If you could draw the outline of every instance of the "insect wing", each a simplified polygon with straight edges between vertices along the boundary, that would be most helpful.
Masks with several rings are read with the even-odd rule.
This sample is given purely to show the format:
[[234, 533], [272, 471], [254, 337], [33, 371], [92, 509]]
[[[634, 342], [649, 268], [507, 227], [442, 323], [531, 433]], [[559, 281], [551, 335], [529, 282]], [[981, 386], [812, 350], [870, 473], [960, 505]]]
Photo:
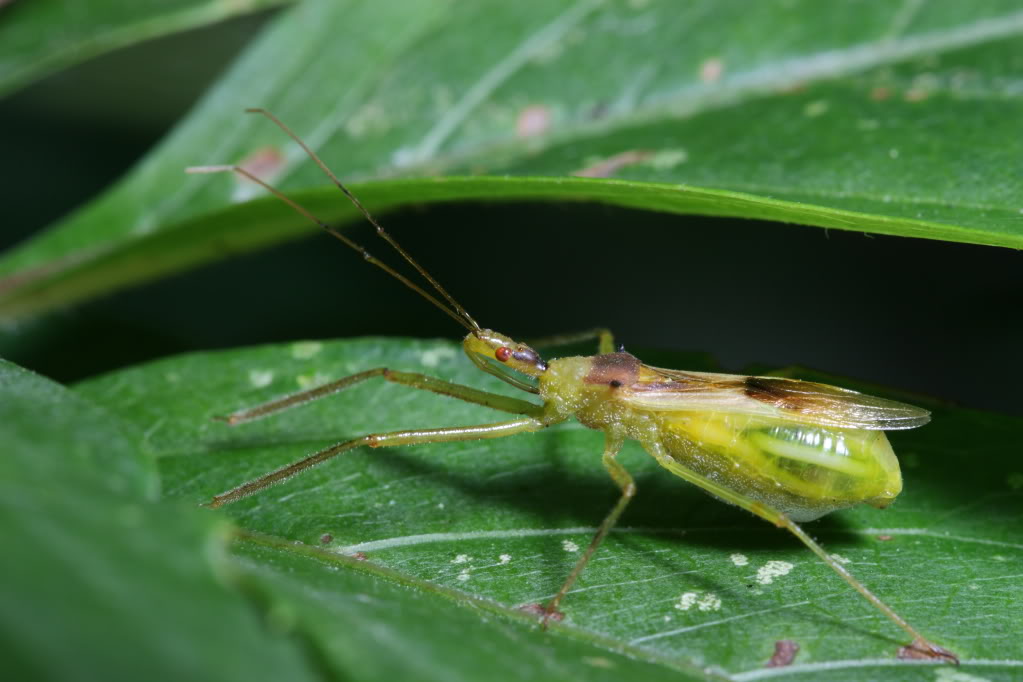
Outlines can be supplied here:
[[820, 383], [777, 377], [762, 377], [696, 372], [687, 372], [644, 366], [639, 380], [626, 388], [619, 398], [635, 408], [657, 411], [702, 411], [735, 413], [777, 418], [804, 423], [843, 428], [875, 430], [896, 430], [913, 428], [927, 423], [930, 419], [929, 412], [914, 406]]

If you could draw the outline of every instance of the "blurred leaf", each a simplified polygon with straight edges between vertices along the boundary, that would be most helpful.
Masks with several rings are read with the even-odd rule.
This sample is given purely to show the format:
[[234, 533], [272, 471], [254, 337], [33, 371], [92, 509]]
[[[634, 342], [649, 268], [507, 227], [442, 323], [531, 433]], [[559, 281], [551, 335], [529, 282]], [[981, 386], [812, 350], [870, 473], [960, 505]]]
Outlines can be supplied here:
[[[34, 314], [227, 255], [297, 236], [302, 220], [264, 203], [227, 208], [259, 193], [228, 178], [183, 177], [188, 165], [248, 161], [266, 178], [323, 207], [323, 176], [283, 134], [263, 119], [239, 113], [246, 105], [270, 108], [308, 141], [342, 177], [354, 180], [374, 210], [404, 202], [475, 198], [540, 198], [596, 200], [655, 210], [770, 218], [813, 225], [1015, 247], [1023, 245], [1018, 196], [1021, 143], [1015, 124], [1022, 114], [1014, 73], [1023, 14], [1014, 0], [968, 3], [953, 0], [913, 3], [796, 0], [671, 2], [580, 0], [574, 3], [335, 2], [308, 0], [281, 16], [167, 140], [118, 186], [92, 204], [0, 260], [0, 316]], [[378, 183], [387, 178], [473, 173], [563, 176], [578, 172], [622, 178], [627, 184], [580, 179], [494, 178]], [[337, 220], [353, 214], [337, 196], [323, 217]]]
[[224, 547], [229, 525], [184, 504], [151, 502], [155, 470], [144, 448], [144, 433], [56, 384], [0, 360], [0, 441], [3, 445], [0, 482], [0, 540], [4, 548], [4, 578], [0, 585], [0, 639], [7, 679], [66, 680], [313, 680], [293, 643], [265, 632], [248, 603], [219, 583], [213, 572], [227, 570]]
[[[694, 663], [727, 670], [739, 679], [784, 678], [934, 680], [935, 669], [895, 658], [905, 636], [799, 544], [773, 527], [718, 502], [664, 472], [633, 442], [622, 453], [622, 462], [635, 474], [640, 494], [562, 606], [567, 618], [545, 635], [509, 625], [515, 606], [545, 601], [557, 590], [617, 494], [598, 463], [602, 436], [573, 422], [514, 439], [353, 452], [225, 509], [224, 513], [257, 536], [239, 549], [246, 569], [275, 596], [335, 665], [350, 666], [366, 640], [408, 631], [415, 664], [432, 671], [450, 655], [460, 662], [478, 655], [480, 679], [489, 677], [512, 646], [556, 648], [558, 656], [527, 655], [519, 659], [532, 678], [598, 677], [590, 654], [571, 664], [561, 654], [582, 642], [640, 658], [657, 669]], [[907, 491], [885, 512], [866, 507], [838, 512], [808, 527], [852, 572], [924, 633], [963, 656], [959, 673], [1008, 680], [1023, 666], [1021, 600], [1023, 474], [1016, 456], [1020, 419], [931, 405], [935, 421], [923, 429], [890, 434], [903, 465]], [[325, 343], [310, 342], [181, 356], [114, 373], [79, 385], [78, 391], [146, 431], [146, 445], [159, 459], [166, 496], [195, 503], [328, 444], [380, 430], [486, 423], [502, 418], [482, 408], [389, 384], [368, 384], [286, 413], [234, 428], [209, 418], [294, 390], [375, 366], [420, 371], [491, 390], [508, 391], [505, 385], [476, 371], [450, 342], [365, 339]], [[423, 628], [432, 611], [430, 591], [460, 606], [477, 626], [459, 625], [460, 616]], [[801, 648], [793, 667], [764, 670], [777, 640], [794, 640]], [[790, 572], [768, 583], [761, 572], [770, 561], [791, 563]], [[656, 361], [699, 370], [699, 360], [676, 355]], [[465, 644], [460, 648], [436, 643], [436, 634]], [[346, 556], [359, 550], [369, 561], [356, 563]], [[367, 574], [381, 579], [371, 588], [360, 583]]]
[[[142, 437], [130, 427], [89, 401], [80, 398], [61, 386], [0, 359], [0, 426], [6, 455], [0, 459], [0, 481], [17, 481], [34, 489], [53, 481], [83, 481], [106, 492], [135, 499], [156, 498], [159, 490], [158, 475], [153, 458], [136, 446]], [[38, 456], [30, 456], [35, 448], [43, 452]]]
[[219, 0], [112, 0], [88, 3], [77, 0], [32, 0], [13, 3], [0, 11], [0, 96], [58, 70], [115, 49], [171, 33], [207, 25], [234, 16], [281, 4], [288, 0], [237, 0], [230, 2]]

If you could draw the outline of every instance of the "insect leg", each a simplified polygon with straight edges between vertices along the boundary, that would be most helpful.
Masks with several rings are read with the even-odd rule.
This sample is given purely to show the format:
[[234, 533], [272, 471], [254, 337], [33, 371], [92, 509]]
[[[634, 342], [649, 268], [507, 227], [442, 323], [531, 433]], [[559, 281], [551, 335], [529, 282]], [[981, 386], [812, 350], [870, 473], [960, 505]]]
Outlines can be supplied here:
[[596, 328], [590, 330], [561, 334], [529, 340], [529, 345], [535, 347], [567, 345], [594, 339], [598, 339], [598, 353], [603, 354], [615, 352], [614, 337], [612, 332], [606, 328]]
[[606, 438], [604, 454], [602, 459], [603, 465], [623, 493], [615, 505], [605, 518], [585, 551], [557, 593], [544, 609], [544, 627], [551, 618], [558, 614], [557, 607], [571, 588], [610, 530], [614, 525], [636, 493], [634, 480], [627, 470], [614, 458], [622, 446], [622, 439], [608, 434]]
[[523, 414], [538, 415], [541, 411], [540, 407], [526, 401], [483, 391], [417, 373], [401, 372], [379, 367], [345, 377], [307, 390], [292, 394], [224, 416], [214, 417], [231, 425], [235, 425], [270, 415], [341, 391], [372, 378], [381, 377], [388, 381], [456, 398], [513, 414]]
[[666, 454], [658, 444], [643, 443], [647, 449], [661, 465], [676, 475], [696, 485], [723, 500], [743, 508], [781, 528], [786, 528], [845, 580], [851, 586], [885, 615], [914, 639], [910, 647], [915, 654], [958, 664], [958, 658], [951, 652], [931, 642], [860, 582], [785, 514], [717, 483], [687, 468]]
[[503, 422], [472, 426], [400, 431], [368, 435], [331, 446], [216, 496], [206, 506], [216, 508], [250, 495], [278, 483], [351, 449], [365, 445], [371, 448], [499, 438], [525, 432], [537, 431], [548, 425], [532, 417]]

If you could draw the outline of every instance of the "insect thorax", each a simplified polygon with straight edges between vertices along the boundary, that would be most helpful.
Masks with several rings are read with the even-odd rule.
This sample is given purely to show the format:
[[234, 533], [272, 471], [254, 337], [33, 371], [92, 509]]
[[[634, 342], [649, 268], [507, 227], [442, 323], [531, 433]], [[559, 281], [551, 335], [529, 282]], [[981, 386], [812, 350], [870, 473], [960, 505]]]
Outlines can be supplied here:
[[604, 355], [584, 357], [578, 356], [554, 359], [549, 362], [548, 370], [540, 379], [539, 388], [548, 410], [562, 418], [574, 416], [584, 425], [590, 428], [617, 433], [623, 437], [641, 440], [645, 434], [629, 427], [639, 414], [615, 398], [635, 381], [640, 367], [640, 361], [628, 353], [613, 353]]

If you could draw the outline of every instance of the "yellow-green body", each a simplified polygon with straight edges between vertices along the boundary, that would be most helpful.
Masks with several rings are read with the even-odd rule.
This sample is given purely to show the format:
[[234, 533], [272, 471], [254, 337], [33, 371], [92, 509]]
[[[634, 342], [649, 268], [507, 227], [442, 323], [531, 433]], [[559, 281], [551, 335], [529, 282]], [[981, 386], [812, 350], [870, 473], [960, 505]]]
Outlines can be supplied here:
[[790, 418], [739, 413], [676, 409], [653, 409], [636, 406], [636, 387], [653, 379], [640, 373], [627, 382], [620, 367], [595, 378], [594, 361], [597, 357], [565, 357], [549, 361], [548, 370], [539, 377], [539, 391], [552, 417], [574, 415], [583, 425], [603, 431], [616, 439], [637, 439], [659, 462], [665, 456], [735, 492], [780, 511], [797, 521], [812, 520], [835, 510], [863, 503], [882, 508], [901, 492], [902, 482], [898, 462], [883, 431], [803, 424]]

